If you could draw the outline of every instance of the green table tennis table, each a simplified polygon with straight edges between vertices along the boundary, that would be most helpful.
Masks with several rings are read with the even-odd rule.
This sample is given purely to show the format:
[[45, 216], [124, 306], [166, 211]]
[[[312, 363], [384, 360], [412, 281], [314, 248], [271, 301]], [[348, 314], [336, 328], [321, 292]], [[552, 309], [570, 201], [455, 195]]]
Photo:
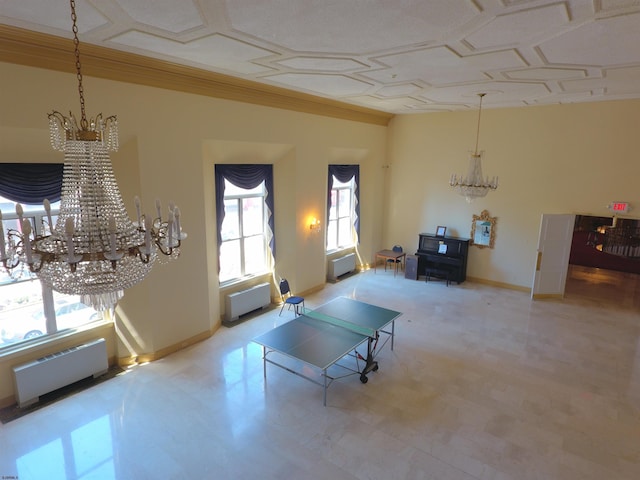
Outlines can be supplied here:
[[[361, 383], [367, 383], [369, 373], [378, 370], [378, 363], [375, 358], [389, 340], [393, 351], [395, 331], [395, 321], [402, 313], [344, 297], [340, 297], [314, 310], [307, 310], [301, 315], [252, 340], [263, 347], [263, 373], [266, 382], [267, 362], [323, 387], [323, 403], [326, 407], [327, 389], [333, 381], [351, 375], [359, 374]], [[318, 381], [310, 375], [304, 373], [304, 369], [294, 369], [283, 361], [287, 357], [303, 363], [320, 372], [323, 381]], [[354, 357], [356, 367], [338, 363], [346, 357]], [[333, 366], [337, 366], [342, 375], [330, 375], [327, 370]], [[362, 355], [356, 350], [366, 343], [366, 354]]]

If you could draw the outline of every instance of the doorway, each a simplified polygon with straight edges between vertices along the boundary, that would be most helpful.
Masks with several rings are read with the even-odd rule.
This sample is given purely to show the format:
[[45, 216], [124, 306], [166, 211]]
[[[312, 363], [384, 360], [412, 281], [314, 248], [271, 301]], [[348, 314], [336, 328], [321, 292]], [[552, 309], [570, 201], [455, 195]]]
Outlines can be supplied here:
[[582, 215], [576, 215], [565, 292], [566, 296], [587, 298], [600, 304], [640, 308], [640, 256], [632, 256], [607, 253], [604, 247], [605, 237], [612, 228], [622, 229], [631, 244], [635, 241], [633, 236], [640, 238], [640, 219], [635, 219]]
[[640, 274], [640, 248], [635, 248], [640, 246], [640, 220], [635, 219], [581, 215], [576, 215], [569, 263], [573, 265]]

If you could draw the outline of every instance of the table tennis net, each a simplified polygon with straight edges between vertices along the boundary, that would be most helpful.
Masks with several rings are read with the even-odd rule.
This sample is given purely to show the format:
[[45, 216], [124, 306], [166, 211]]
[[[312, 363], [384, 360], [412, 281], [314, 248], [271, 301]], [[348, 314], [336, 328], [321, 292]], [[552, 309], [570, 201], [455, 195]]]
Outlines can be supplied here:
[[354, 323], [347, 320], [335, 317], [312, 310], [305, 309], [304, 315], [313, 319], [341, 327], [356, 333], [367, 336], [372, 338], [376, 336], [376, 331], [375, 329]]

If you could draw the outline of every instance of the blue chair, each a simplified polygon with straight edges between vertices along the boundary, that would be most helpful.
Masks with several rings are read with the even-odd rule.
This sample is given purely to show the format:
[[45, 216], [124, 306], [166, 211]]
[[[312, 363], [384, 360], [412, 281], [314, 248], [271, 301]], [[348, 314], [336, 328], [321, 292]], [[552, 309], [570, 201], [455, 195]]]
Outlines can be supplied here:
[[300, 296], [294, 296], [291, 292], [289, 284], [286, 279], [282, 279], [279, 286], [282, 302], [282, 306], [278, 316], [280, 316], [285, 306], [288, 305], [290, 310], [293, 305], [296, 316], [304, 313], [304, 298]]
[[[403, 250], [402, 246], [398, 245], [394, 245], [392, 248], [392, 251], [400, 253], [404, 251]], [[385, 265], [385, 270], [386, 272], [387, 263], [392, 263], [390, 264], [399, 263], [403, 262], [399, 259], [395, 260], [391, 259], [388, 259]]]

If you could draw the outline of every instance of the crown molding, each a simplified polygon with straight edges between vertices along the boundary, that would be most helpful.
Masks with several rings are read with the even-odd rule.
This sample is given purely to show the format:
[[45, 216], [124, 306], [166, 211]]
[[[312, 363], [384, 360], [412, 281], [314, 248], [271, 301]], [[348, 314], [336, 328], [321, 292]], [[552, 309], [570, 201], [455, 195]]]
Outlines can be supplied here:
[[[82, 43], [81, 48], [82, 74], [100, 78], [143, 85], [259, 105], [378, 125], [386, 126], [394, 115], [389, 113], [348, 104], [217, 73], [90, 44]], [[0, 24], [0, 62], [11, 63], [71, 73], [76, 73], [72, 39], [65, 38]]]

